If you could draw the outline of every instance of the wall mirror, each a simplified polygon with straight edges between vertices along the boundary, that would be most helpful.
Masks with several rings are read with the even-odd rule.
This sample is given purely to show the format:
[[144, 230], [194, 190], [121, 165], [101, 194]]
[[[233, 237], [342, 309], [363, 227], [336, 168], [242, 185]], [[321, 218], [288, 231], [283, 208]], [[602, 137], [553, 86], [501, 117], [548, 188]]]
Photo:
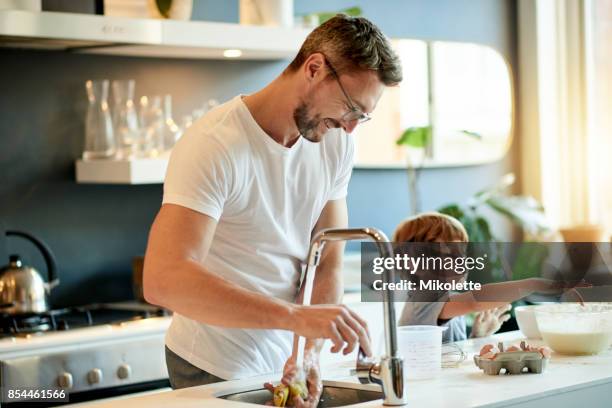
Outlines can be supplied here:
[[[495, 50], [486, 46], [468, 43], [436, 42], [427, 42], [419, 40], [397, 39], [392, 42], [402, 61], [404, 79], [400, 86], [386, 89], [370, 121], [361, 125], [355, 130], [356, 152], [355, 168], [401, 168], [410, 165], [416, 167], [438, 167], [483, 164], [501, 159], [509, 148], [512, 136], [513, 100], [511, 73], [505, 59]], [[425, 147], [398, 146], [395, 141], [409, 128], [422, 129], [430, 126]]]

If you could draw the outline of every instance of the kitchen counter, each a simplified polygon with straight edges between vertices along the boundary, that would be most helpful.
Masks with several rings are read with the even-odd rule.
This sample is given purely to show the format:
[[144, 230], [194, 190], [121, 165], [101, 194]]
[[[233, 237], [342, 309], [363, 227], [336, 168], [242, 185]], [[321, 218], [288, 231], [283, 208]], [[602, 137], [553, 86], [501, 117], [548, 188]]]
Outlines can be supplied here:
[[[550, 407], [559, 408], [586, 405], [590, 408], [610, 406], [609, 397], [612, 393], [612, 349], [595, 356], [569, 356], [553, 355], [546, 371], [542, 375], [534, 374], [487, 376], [474, 365], [473, 356], [483, 344], [500, 341], [516, 343], [522, 340], [522, 334], [518, 331], [457, 343], [467, 354], [467, 359], [457, 367], [443, 369], [439, 378], [407, 382], [408, 407], [447, 407], [451, 408], [472, 407]], [[80, 404], [79, 407], [103, 408], [166, 407], [248, 407], [252, 405], [217, 399], [215, 396], [258, 387], [264, 382], [277, 379], [266, 376], [247, 380], [231, 381], [179, 390], [161, 392], [148, 395]], [[356, 382], [355, 378], [348, 375], [353, 363], [352, 357], [339, 363], [325, 365], [326, 359], [322, 360], [323, 379]], [[382, 401], [378, 400], [353, 406], [373, 408], [382, 406]], [[529, 342], [535, 345], [542, 343], [537, 341]]]

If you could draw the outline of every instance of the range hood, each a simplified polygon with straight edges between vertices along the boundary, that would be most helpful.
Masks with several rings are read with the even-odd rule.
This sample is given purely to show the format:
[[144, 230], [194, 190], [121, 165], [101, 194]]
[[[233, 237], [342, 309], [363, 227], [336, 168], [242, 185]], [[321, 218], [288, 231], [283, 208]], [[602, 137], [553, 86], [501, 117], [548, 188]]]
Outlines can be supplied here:
[[49, 12], [35, 12], [15, 10], [0, 10], [0, 46], [15, 48], [57, 50], [74, 52], [146, 57], [212, 59], [224, 59], [223, 52], [229, 49], [236, 49], [241, 51], [240, 59], [260, 60], [289, 58], [294, 56], [310, 30], [278, 27], [246, 26], [237, 24], [206, 22], [189, 22], [169, 20], [138, 19], [69, 13]]

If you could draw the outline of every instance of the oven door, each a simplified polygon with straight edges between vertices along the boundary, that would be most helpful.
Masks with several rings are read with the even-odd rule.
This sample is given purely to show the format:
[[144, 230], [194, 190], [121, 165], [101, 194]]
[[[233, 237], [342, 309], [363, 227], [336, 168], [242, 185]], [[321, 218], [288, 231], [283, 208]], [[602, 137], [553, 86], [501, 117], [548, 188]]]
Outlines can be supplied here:
[[[5, 397], [9, 390], [60, 390], [66, 393], [70, 403], [104, 398], [156, 389], [169, 387], [168, 375], [165, 360], [163, 333], [149, 336], [125, 338], [117, 341], [78, 345], [43, 352], [39, 351], [34, 355], [27, 355], [5, 358], [0, 361], [0, 385], [3, 391], [3, 407], [13, 402]], [[61, 401], [55, 400], [47, 405], [57, 405]]]

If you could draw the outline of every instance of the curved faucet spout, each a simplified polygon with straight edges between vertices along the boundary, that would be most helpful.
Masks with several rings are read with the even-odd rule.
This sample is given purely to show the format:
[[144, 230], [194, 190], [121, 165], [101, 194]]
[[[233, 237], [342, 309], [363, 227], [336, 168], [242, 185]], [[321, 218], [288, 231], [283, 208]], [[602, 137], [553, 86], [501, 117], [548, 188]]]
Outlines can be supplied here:
[[[383, 294], [383, 307], [385, 334], [385, 342], [386, 354], [379, 363], [372, 363], [367, 371], [359, 366], [357, 371], [361, 381], [365, 379], [381, 385], [385, 396], [384, 405], [405, 405], [407, 401], [407, 396], [404, 389], [403, 378], [403, 360], [398, 356], [395, 312], [393, 291], [385, 290]], [[393, 248], [386, 235], [376, 228], [367, 227], [352, 229], [325, 229], [320, 231], [312, 238], [307, 258], [307, 266], [303, 281], [305, 286], [304, 291], [304, 304], [310, 304], [315, 272], [320, 260], [325, 242], [332, 241], [367, 240], [375, 242], [380, 256], [386, 258], [394, 257]], [[383, 282], [388, 283], [395, 282], [395, 271], [391, 269], [385, 269], [382, 275]], [[358, 365], [363, 363], [358, 357]]]

